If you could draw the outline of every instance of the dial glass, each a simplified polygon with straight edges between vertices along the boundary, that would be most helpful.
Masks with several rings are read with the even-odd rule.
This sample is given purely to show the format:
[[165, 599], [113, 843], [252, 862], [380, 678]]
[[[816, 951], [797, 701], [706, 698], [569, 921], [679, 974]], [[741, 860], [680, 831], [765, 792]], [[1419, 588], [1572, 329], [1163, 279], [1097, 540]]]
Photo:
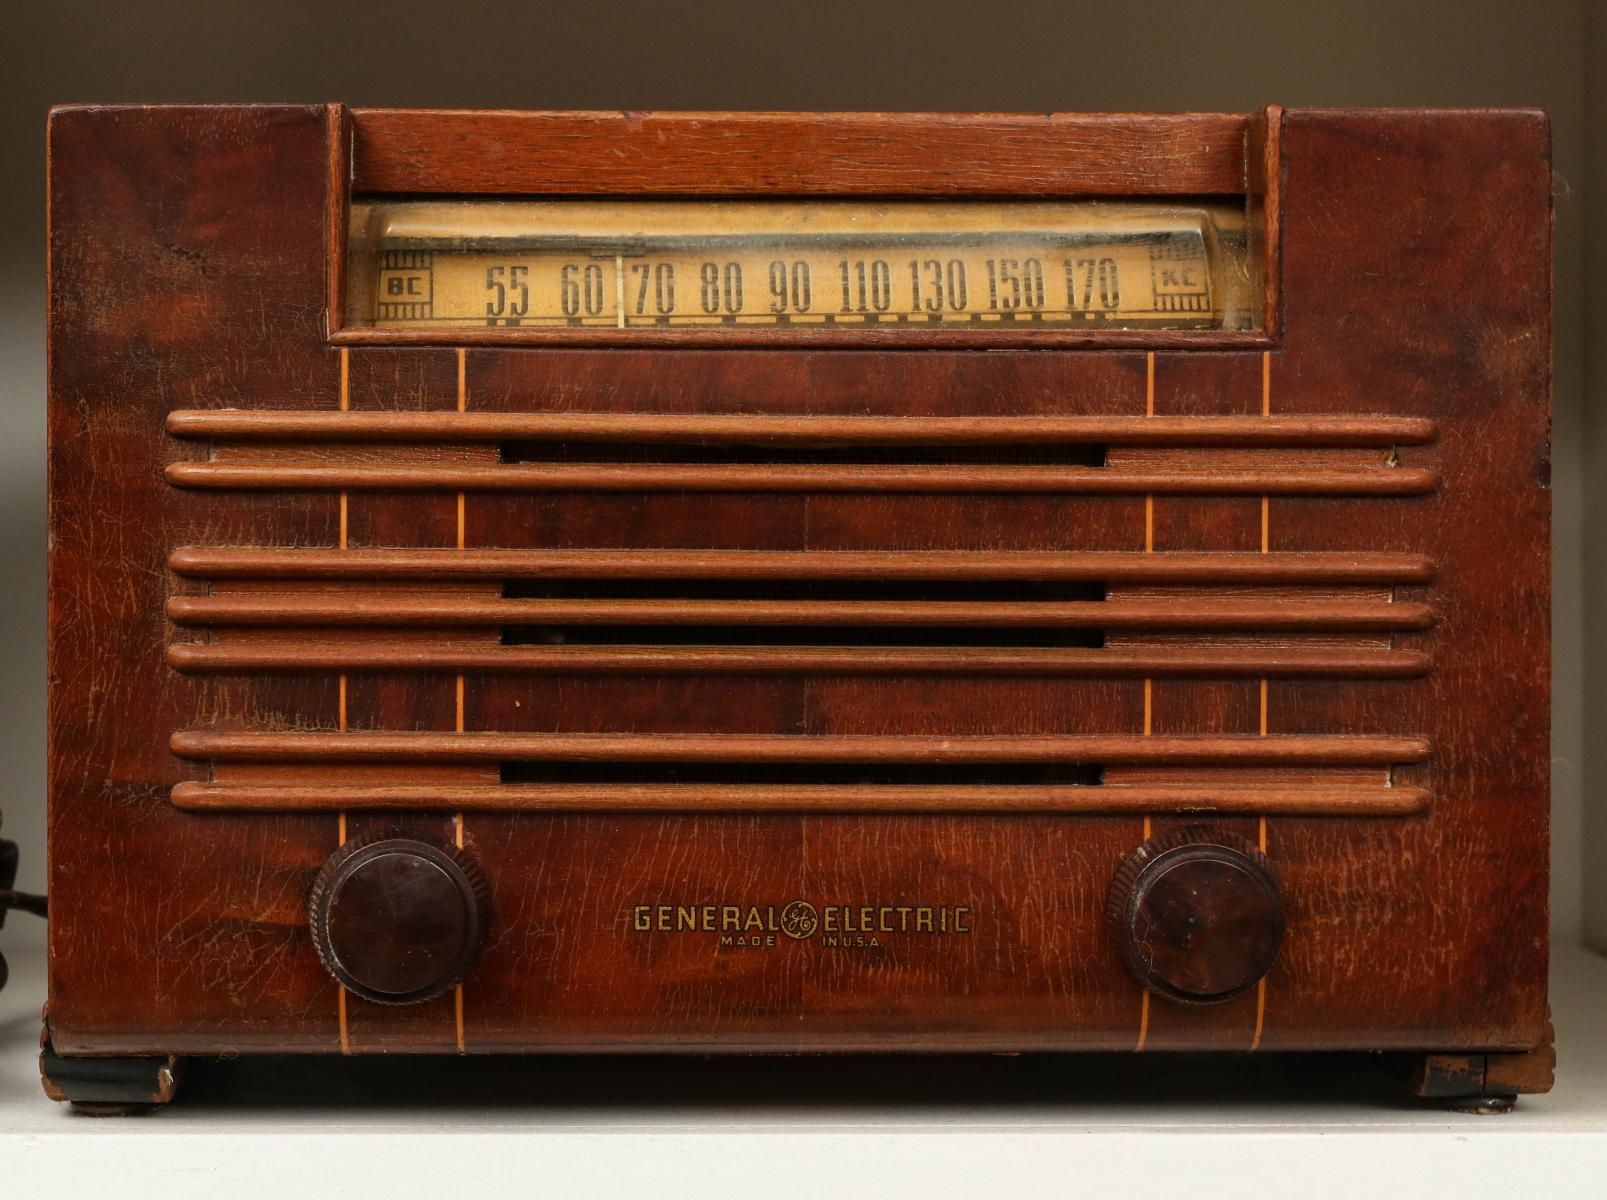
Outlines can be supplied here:
[[679, 201], [373, 201], [354, 202], [348, 263], [348, 309], [354, 326], [380, 329], [561, 328], [630, 331], [694, 328], [853, 331], [1093, 329], [1240, 330], [1252, 328], [1251, 273], [1242, 207], [1217, 202]]

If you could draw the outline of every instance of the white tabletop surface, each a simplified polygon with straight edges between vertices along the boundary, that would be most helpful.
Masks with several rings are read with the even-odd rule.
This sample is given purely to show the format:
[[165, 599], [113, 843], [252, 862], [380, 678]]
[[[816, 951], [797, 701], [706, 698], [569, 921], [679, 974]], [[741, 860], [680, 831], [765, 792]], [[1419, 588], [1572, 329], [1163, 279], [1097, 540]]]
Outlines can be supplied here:
[[180, 1100], [154, 1116], [92, 1120], [43, 1099], [34, 1061], [44, 981], [37, 926], [19, 914], [0, 935], [14, 978], [0, 997], [0, 1197], [216, 1198], [360, 1196], [758, 1197], [1107, 1196], [1607, 1196], [1607, 959], [1573, 948], [1556, 949], [1552, 989], [1560, 1063], [1556, 1089], [1499, 1118], [1452, 1114], [1405, 1099], [1379, 1060], [1268, 1055], [1182, 1063], [1157, 1056], [781, 1058], [247, 1060], [193, 1063]]

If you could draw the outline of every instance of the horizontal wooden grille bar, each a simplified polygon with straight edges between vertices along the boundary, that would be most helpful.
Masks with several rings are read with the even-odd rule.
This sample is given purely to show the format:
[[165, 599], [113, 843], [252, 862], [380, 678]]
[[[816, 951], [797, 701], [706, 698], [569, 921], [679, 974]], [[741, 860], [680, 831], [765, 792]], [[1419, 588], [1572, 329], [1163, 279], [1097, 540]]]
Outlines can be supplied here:
[[1365, 415], [1233, 417], [1157, 416], [888, 417], [578, 412], [388, 412], [185, 409], [169, 414], [167, 432], [182, 438], [223, 440], [417, 442], [477, 443], [510, 440], [549, 442], [840, 445], [1041, 445], [1094, 443], [1120, 446], [1354, 447], [1420, 444], [1436, 438], [1435, 422], [1423, 418]]
[[187, 729], [172, 735], [172, 753], [186, 759], [232, 761], [356, 762], [360, 761], [500, 763], [506, 761], [592, 762], [991, 763], [1092, 762], [1197, 765], [1266, 765], [1295, 764], [1368, 766], [1423, 761], [1431, 751], [1426, 738], [1386, 736], [1098, 736], [1080, 735], [964, 736], [553, 733], [462, 732], [220, 732]]
[[1376, 785], [1253, 787], [1247, 786], [981, 785], [967, 786], [849, 784], [845, 785], [773, 784], [452, 784], [439, 786], [209, 783], [191, 781], [174, 786], [171, 799], [178, 808], [196, 811], [313, 811], [412, 810], [530, 812], [643, 811], [730, 812], [981, 812], [1099, 814], [1186, 813], [1334, 816], [1404, 816], [1425, 811], [1431, 799], [1427, 789]]
[[606, 463], [519, 463], [494, 465], [329, 463], [208, 461], [169, 463], [164, 476], [175, 486], [198, 489], [521, 492], [545, 491], [902, 493], [923, 494], [1110, 494], [1396, 496], [1428, 493], [1438, 487], [1438, 471], [1424, 468], [1303, 468], [1142, 470], [1088, 466], [756, 464]]
[[1374, 648], [1306, 648], [1243, 646], [1212, 648], [1170, 647], [1143, 648], [811, 646], [506, 645], [487, 647], [417, 643], [351, 643], [310, 641], [294, 644], [174, 643], [167, 648], [168, 663], [180, 671], [326, 671], [629, 674], [804, 673], [837, 674], [928, 674], [1122, 677], [1134, 676], [1411, 677], [1428, 673], [1431, 659], [1419, 651]]
[[220, 579], [403, 580], [541, 579], [958, 580], [1041, 580], [1149, 583], [1297, 585], [1427, 583], [1434, 577], [1434, 564], [1420, 555], [1379, 553], [1213, 553], [914, 551], [775, 551], [668, 549], [527, 550], [523, 549], [336, 549], [193, 547], [175, 549], [168, 562], [180, 576]]
[[278, 593], [270, 595], [177, 596], [167, 601], [168, 616], [179, 624], [277, 626], [316, 625], [345, 626], [672, 625], [874, 625], [1001, 627], [1056, 626], [1113, 629], [1385, 630], [1428, 627], [1434, 618], [1429, 607], [1416, 603], [1320, 601], [1193, 601], [1185, 599], [1058, 602], [725, 600], [537, 599], [378, 597], [371, 595]]

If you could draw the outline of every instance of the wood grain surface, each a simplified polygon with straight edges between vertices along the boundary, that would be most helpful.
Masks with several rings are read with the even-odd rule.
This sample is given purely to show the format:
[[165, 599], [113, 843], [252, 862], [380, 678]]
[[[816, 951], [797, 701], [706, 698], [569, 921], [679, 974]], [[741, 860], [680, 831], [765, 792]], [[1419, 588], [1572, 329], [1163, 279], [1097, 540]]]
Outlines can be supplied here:
[[563, 195], [742, 195], [1083, 196], [1243, 194], [1247, 117], [1237, 114], [634, 113], [384, 110], [354, 109], [353, 190], [360, 193]]

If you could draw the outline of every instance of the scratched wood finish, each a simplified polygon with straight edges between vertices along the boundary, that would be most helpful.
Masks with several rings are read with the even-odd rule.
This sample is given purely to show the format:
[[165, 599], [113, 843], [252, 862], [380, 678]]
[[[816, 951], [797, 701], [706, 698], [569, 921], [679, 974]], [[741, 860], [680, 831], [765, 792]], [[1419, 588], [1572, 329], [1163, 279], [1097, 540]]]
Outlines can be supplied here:
[[[1534, 113], [1291, 112], [1229, 117], [943, 118], [443, 114], [256, 107], [62, 110], [51, 117], [51, 1037], [62, 1054], [578, 1049], [1390, 1049], [1519, 1053], [1545, 1039], [1547, 776], [1549, 177], [1545, 121]], [[370, 344], [328, 336], [348, 141], [358, 190], [443, 193], [944, 194], [960, 161], [987, 194], [1246, 194], [1272, 255], [1268, 330], [1256, 339], [1142, 336], [1040, 353], [824, 349], [628, 349]], [[1102, 582], [1113, 621], [1070, 673], [911, 671], [904, 647], [848, 671], [829, 655], [809, 669], [666, 671], [675, 656], [601, 664], [498, 643], [503, 579]], [[794, 738], [842, 755], [1093, 738], [1120, 811], [957, 811], [810, 808], [821, 793], [761, 796], [771, 811], [712, 811], [668, 790], [509, 807], [498, 764], [540, 754], [535, 737], [636, 739], [637, 753], [723, 735], [775, 756]], [[500, 471], [494, 443], [540, 428], [570, 439], [681, 436], [708, 415], [730, 436], [846, 444], [901, 438], [908, 420], [948, 438], [1098, 437], [1128, 484], [1105, 494], [902, 490], [646, 491], [472, 490]], [[340, 995], [312, 950], [304, 899], [343, 829], [462, 843], [492, 881], [493, 936], [460, 992], [402, 1010]], [[1101, 917], [1110, 875], [1140, 841], [1198, 822], [1265, 850], [1283, 888], [1288, 933], [1265, 986], [1205, 1010], [1146, 999], [1120, 964]], [[640, 905], [781, 905], [964, 906], [970, 932], [887, 936], [877, 948], [829, 949], [817, 938], [723, 951], [711, 934], [633, 929]], [[1243, 454], [1377, 457], [1282, 459], [1281, 474], [1415, 478], [1410, 494], [1281, 492]], [[390, 588], [418, 619], [357, 628], [318, 607]], [[218, 467], [273, 476], [274, 487], [174, 488], [163, 471], [204, 464], [213, 438]], [[436, 448], [399, 487], [365, 491], [352, 471], [409, 443]], [[349, 753], [343, 739], [406, 737], [430, 762]], [[459, 718], [473, 738], [510, 739], [488, 756], [453, 757]], [[1215, 812], [1170, 808], [1180, 770]], [[208, 804], [219, 789], [271, 801], [246, 812]], [[175, 671], [168, 661], [222, 651], [216, 671]], [[1186, 629], [1120, 619], [1170, 605]], [[1195, 496], [1163, 487], [1183, 470], [1206, 481]], [[297, 439], [346, 447], [309, 465]], [[283, 488], [293, 464], [327, 474]], [[512, 651], [543, 673], [500, 670]], [[284, 811], [296, 788], [320, 811]], [[445, 804], [406, 811], [429, 789]]]
[[[735, 195], [1078, 196], [1148, 194], [1199, 195], [1244, 193], [1247, 118], [1241, 114], [1057, 114], [535, 113], [356, 109], [352, 169], [356, 192], [542, 195], [629, 195]], [[1045, 171], [1046, 155], [1058, 170]]]

